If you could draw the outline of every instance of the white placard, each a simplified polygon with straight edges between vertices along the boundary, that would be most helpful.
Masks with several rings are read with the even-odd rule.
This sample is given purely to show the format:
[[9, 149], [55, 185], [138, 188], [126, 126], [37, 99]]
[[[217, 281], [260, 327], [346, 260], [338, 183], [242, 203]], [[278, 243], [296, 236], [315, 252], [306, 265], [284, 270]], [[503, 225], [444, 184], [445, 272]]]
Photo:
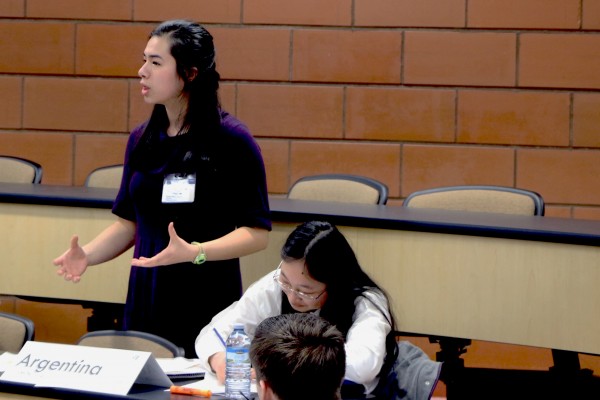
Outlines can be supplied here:
[[3, 381], [25, 383], [37, 386], [60, 388], [120, 395], [126, 395], [135, 383], [153, 385], [163, 387], [170, 387], [172, 383], [150, 352], [125, 350], [29, 341], [14, 358], [13, 365], [9, 366], [0, 378]]

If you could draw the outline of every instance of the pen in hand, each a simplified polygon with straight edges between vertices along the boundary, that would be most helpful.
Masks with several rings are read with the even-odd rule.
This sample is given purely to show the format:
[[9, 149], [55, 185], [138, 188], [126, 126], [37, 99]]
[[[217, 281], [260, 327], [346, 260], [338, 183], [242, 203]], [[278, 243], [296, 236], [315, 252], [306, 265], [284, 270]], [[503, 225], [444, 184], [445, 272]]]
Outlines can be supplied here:
[[211, 390], [196, 389], [194, 388], [178, 386], [171, 386], [170, 389], [170, 393], [179, 394], [191, 395], [196, 396], [210, 398], [212, 394]]
[[216, 335], [224, 347], [226, 348], [226, 343], [222, 336], [219, 333], [216, 328], [213, 328], [213, 330]]

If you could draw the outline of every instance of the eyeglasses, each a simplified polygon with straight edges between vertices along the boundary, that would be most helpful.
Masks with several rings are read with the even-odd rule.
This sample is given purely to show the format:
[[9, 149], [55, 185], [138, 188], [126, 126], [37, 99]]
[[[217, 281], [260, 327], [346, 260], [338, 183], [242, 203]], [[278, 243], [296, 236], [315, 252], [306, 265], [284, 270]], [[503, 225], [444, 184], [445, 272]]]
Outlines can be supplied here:
[[314, 302], [318, 300], [326, 291], [326, 289], [321, 292], [320, 294], [316, 295], [307, 294], [292, 288], [288, 283], [283, 282], [280, 280], [281, 270], [281, 266], [282, 262], [281, 261], [273, 276], [273, 279], [285, 293], [292, 293], [304, 300]]

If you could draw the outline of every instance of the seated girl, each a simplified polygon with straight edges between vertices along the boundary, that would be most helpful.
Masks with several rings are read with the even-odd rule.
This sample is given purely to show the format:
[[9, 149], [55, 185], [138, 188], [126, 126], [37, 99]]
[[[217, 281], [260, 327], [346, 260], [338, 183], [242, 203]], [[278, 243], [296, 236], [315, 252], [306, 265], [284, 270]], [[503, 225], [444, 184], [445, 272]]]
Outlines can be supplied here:
[[346, 380], [363, 386], [367, 395], [377, 387], [380, 374], [386, 376], [397, 355], [394, 320], [386, 294], [362, 269], [349, 243], [339, 230], [330, 223], [313, 221], [300, 224], [289, 236], [281, 251], [281, 261], [276, 270], [268, 274], [250, 286], [239, 300], [215, 316], [209, 324], [203, 328], [196, 340], [195, 345], [197, 354], [206, 369], [215, 372], [220, 382], [225, 380], [225, 350], [223, 340], [227, 338], [235, 323], [243, 323], [248, 334], [252, 337], [258, 324], [266, 318], [286, 313], [307, 312], [317, 314], [338, 328], [344, 336], [346, 355]]

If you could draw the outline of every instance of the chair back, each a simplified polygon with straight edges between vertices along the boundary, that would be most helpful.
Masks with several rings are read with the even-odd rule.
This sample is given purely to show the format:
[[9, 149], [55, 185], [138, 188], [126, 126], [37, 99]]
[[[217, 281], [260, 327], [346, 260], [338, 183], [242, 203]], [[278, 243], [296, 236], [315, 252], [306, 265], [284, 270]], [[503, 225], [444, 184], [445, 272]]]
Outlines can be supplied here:
[[545, 207], [544, 201], [541, 195], [532, 191], [509, 187], [485, 185], [464, 185], [443, 187], [413, 192], [403, 202], [403, 207], [444, 209], [449, 210], [483, 212], [523, 215], [544, 215]]
[[354, 203], [373, 204], [386, 204], [388, 197], [388, 189], [385, 184], [372, 178], [363, 176], [346, 174], [321, 174], [301, 178], [293, 184], [288, 193], [288, 199]]
[[87, 187], [110, 188], [114, 188], [118, 189], [120, 187], [123, 171], [123, 167], [122, 163], [117, 165], [105, 166], [96, 169], [91, 172], [87, 177], [84, 185]]
[[130, 330], [121, 331], [117, 330], [102, 330], [85, 333], [76, 344], [81, 345], [95, 347], [110, 348], [151, 352], [155, 358], [166, 358], [185, 357], [184, 349], [176, 345], [172, 342], [164, 338], [157, 335], [145, 332]]
[[37, 184], [41, 183], [42, 175], [43, 171], [41, 165], [35, 162], [17, 157], [7, 156], [0, 156], [0, 182], [9, 183], [32, 183]]
[[18, 353], [26, 342], [34, 339], [34, 324], [32, 320], [26, 317], [15, 314], [3, 312], [0, 312], [0, 353], [3, 352]]

